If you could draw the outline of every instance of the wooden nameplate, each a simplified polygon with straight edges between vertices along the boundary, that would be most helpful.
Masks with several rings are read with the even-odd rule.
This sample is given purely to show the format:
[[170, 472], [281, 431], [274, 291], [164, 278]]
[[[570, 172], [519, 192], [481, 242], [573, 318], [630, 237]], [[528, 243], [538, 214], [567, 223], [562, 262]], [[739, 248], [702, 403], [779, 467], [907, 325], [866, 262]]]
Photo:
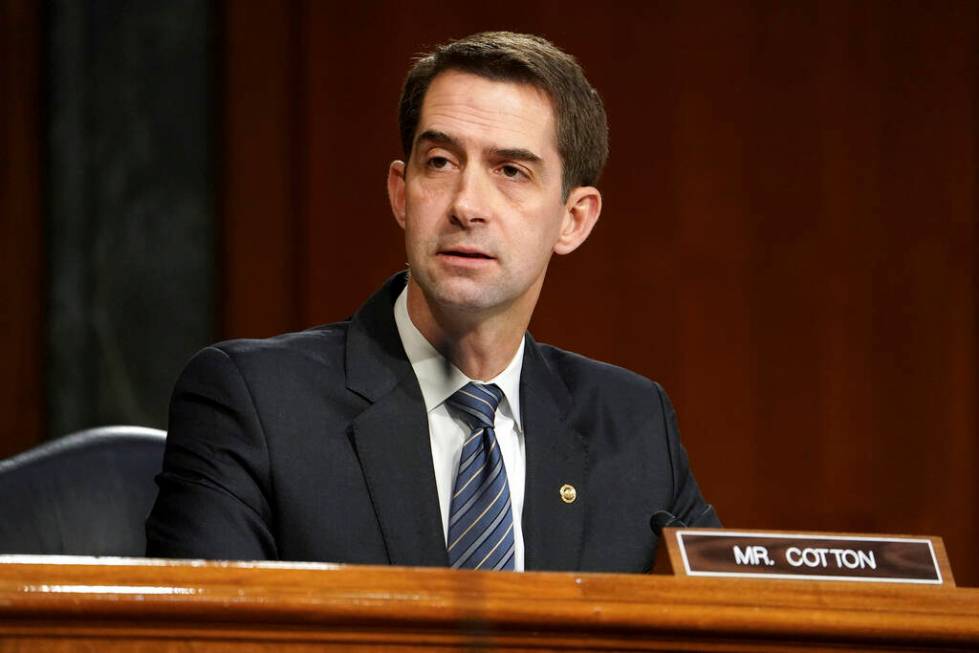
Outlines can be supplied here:
[[663, 528], [653, 572], [692, 577], [718, 577], [814, 581], [874, 582], [956, 586], [942, 539], [934, 536], [923, 536], [684, 528]]

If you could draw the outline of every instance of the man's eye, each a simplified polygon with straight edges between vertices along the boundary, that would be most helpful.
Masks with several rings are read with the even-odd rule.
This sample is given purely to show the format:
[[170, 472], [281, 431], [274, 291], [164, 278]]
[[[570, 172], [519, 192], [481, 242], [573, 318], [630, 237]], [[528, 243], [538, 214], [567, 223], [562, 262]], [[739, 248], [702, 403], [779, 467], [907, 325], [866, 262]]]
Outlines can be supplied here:
[[520, 176], [524, 173], [518, 167], [511, 165], [505, 165], [501, 167], [501, 171], [504, 176], [510, 178], [515, 178]]
[[441, 170], [448, 166], [449, 162], [445, 157], [431, 157], [428, 162], [429, 167]]

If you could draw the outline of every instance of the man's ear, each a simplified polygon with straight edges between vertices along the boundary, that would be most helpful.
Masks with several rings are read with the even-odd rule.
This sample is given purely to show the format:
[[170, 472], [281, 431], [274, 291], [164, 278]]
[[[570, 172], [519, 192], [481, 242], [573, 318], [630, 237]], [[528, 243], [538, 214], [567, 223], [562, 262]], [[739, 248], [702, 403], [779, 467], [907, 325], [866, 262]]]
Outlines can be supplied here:
[[589, 186], [583, 186], [572, 189], [565, 204], [565, 214], [558, 240], [554, 247], [554, 253], [561, 255], [567, 254], [573, 251], [586, 240], [596, 223], [601, 213], [602, 203], [601, 195], [597, 188]]
[[398, 160], [394, 160], [389, 167], [387, 181], [387, 187], [390, 205], [393, 213], [396, 220], [403, 229], [405, 228], [405, 162]]

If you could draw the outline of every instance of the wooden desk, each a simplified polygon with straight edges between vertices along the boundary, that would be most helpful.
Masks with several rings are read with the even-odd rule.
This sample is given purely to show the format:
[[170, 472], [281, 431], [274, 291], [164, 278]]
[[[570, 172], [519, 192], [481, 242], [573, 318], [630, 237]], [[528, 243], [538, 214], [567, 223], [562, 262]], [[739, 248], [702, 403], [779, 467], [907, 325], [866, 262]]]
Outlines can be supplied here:
[[786, 651], [795, 650], [979, 650], [979, 589], [861, 583], [798, 582], [683, 578], [641, 575], [463, 572], [439, 569], [313, 565], [183, 562], [155, 560], [0, 556], [0, 652], [41, 651], [200, 651], [289, 651], [425, 649]]

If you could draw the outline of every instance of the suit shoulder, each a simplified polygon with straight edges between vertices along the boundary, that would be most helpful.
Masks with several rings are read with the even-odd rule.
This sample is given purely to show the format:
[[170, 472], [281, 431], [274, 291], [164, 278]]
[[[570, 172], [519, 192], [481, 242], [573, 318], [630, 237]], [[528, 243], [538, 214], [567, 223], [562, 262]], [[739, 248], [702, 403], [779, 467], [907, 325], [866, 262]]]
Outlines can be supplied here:
[[663, 390], [658, 382], [626, 368], [587, 357], [580, 354], [544, 344], [538, 344], [539, 351], [546, 362], [561, 378], [567, 386], [572, 395], [595, 392], [602, 394], [610, 393], [616, 395], [627, 401], [642, 397], [648, 398], [650, 391], [663, 396]]
[[313, 354], [322, 351], [342, 350], [345, 345], [349, 321], [316, 326], [302, 331], [285, 333], [265, 338], [247, 338], [226, 340], [211, 345], [211, 347], [222, 351], [230, 357], [236, 359], [257, 356], [281, 355], [290, 353]]
[[345, 321], [315, 327], [302, 331], [282, 334], [267, 338], [226, 340], [208, 346], [195, 355], [195, 360], [220, 358], [231, 362], [242, 372], [261, 370], [265, 373], [276, 370], [313, 365], [339, 368], [343, 366], [345, 346], [349, 322]]

